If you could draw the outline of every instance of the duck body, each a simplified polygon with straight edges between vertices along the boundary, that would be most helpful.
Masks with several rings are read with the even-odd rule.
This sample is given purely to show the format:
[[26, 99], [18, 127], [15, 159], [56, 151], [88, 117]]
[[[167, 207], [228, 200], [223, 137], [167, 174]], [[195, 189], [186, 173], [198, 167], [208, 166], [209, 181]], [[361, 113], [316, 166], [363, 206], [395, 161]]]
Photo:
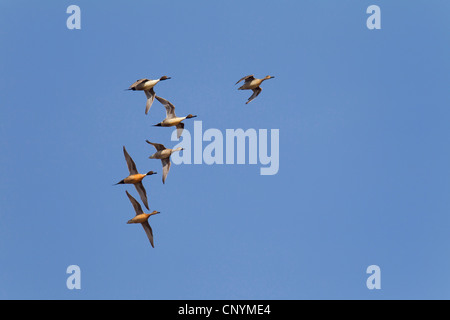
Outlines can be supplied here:
[[176, 126], [180, 124], [183, 120], [187, 119], [187, 117], [177, 117], [173, 118], [165, 119], [159, 124], [164, 127]]
[[124, 179], [123, 178], [123, 183], [126, 184], [135, 184], [141, 182], [143, 179], [147, 174], [139, 174], [140, 173], [136, 174], [130, 175], [129, 176]]
[[265, 79], [256, 79], [252, 80], [243, 84], [242, 86], [237, 89], [239, 90], [252, 90], [260, 86], [261, 84]]
[[128, 90], [130, 90], [137, 91], [135, 90], [142, 91], [146, 91], [152, 89], [158, 82], [166, 80], [171, 78], [166, 76], [162, 76], [161, 78], [153, 80], [154, 79], [145, 79], [147, 78], [140, 79], [135, 82], [130, 86]]
[[149, 159], [165, 159], [170, 157], [173, 152], [172, 153], [172, 149], [163, 149], [165, 150], [160, 150], [155, 153], [149, 157], [151, 158]]
[[134, 218], [133, 218], [128, 221], [127, 224], [137, 223], [141, 223], [146, 222], [151, 215], [151, 214], [144, 213], [136, 215]]
[[147, 79], [140, 79], [136, 85], [130, 87], [131, 90], [136, 91], [136, 90], [140, 91], [149, 90], [153, 88], [160, 80], [160, 79], [153, 80]]

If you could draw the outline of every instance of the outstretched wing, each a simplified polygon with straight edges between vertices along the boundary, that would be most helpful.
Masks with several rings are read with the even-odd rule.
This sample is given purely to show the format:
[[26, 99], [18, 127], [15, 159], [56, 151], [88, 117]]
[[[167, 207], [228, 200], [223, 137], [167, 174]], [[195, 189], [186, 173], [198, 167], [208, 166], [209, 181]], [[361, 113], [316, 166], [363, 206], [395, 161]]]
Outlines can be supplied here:
[[145, 94], [146, 94], [147, 100], [145, 114], [148, 114], [148, 112], [155, 98], [155, 93], [152, 87], [150, 90], [144, 90]]
[[146, 141], [147, 143], [153, 145], [156, 149], [158, 151], [165, 150], [166, 148], [163, 144], [153, 143], [147, 140]]
[[124, 154], [127, 164], [130, 174], [130, 175], [137, 174], [138, 172], [136, 166], [134, 162], [126, 150], [125, 146], [123, 146], [123, 150]]
[[184, 127], [184, 123], [181, 122], [176, 126], [177, 130], [177, 138], [179, 139], [181, 137]]
[[134, 208], [136, 213], [136, 215], [142, 214], [144, 213], [141, 207], [141, 206], [136, 199], [129, 194], [127, 190], [126, 193]]
[[246, 103], [247, 104], [257, 97], [260, 93], [263, 90], [259, 87], [258, 87], [254, 89], [252, 89], [253, 93], [250, 97]]
[[166, 178], [170, 169], [171, 163], [170, 158], [163, 158], [165, 159], [161, 159], [162, 164], [163, 168], [163, 173], [162, 180], [164, 184], [166, 179]]
[[174, 105], [167, 100], [158, 96], [156, 96], [156, 99], [162, 104], [163, 104], [166, 110], [166, 119], [174, 118], [176, 117], [175, 113], [175, 109]]
[[129, 87], [129, 89], [131, 89], [135, 88], [140, 84], [149, 80], [150, 79], [140, 79], [138, 80]]
[[244, 81], [247, 82], [251, 81], [255, 79], [254, 76], [255, 75], [249, 75], [247, 76], [246, 76], [242, 78], [237, 82], [236, 83], [235, 85], [242, 81], [242, 80], [246, 80]]
[[149, 209], [147, 197], [146, 191], [142, 183], [143, 182], [139, 182], [135, 184], [134, 184], [136, 189], [138, 192], [142, 201], [147, 209]]
[[141, 223], [151, 244], [154, 249], [154, 247], [153, 234], [152, 229], [147, 221]]

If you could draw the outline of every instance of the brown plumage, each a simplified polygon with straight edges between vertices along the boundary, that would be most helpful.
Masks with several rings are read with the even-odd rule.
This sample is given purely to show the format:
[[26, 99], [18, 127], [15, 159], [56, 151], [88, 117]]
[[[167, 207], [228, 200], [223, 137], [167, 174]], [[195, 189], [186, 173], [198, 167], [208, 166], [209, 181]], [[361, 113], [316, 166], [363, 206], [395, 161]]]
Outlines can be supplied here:
[[136, 216], [128, 221], [127, 224], [141, 223], [144, 229], [152, 247], [154, 247], [153, 232], [151, 227], [149, 224], [148, 220], [150, 216], [156, 214], [161, 213], [157, 211], [156, 210], [148, 214], [144, 213], [140, 205], [136, 200], [136, 199], [129, 194], [127, 190], [126, 193], [135, 210], [136, 214]]
[[140, 196], [141, 199], [147, 209], [149, 209], [146, 191], [142, 183], [143, 178], [148, 175], [152, 175], [157, 173], [156, 172], [150, 171], [145, 174], [141, 174], [139, 173], [133, 160], [126, 150], [124, 145], [123, 150], [124, 154], [127, 164], [130, 175], [122, 180], [116, 184], [134, 184], [135, 187]]
[[263, 81], [274, 78], [273, 76], [269, 76], [269, 75], [261, 79], [254, 78], [254, 75], [249, 75], [242, 78], [238, 81], [237, 81], [235, 85], [237, 84], [243, 80], [245, 80], [244, 84], [240, 87], [239, 86], [238, 90], [252, 90], [253, 94], [251, 95], [246, 103], [247, 104], [257, 97], [260, 93], [261, 93], [262, 89], [260, 86]]

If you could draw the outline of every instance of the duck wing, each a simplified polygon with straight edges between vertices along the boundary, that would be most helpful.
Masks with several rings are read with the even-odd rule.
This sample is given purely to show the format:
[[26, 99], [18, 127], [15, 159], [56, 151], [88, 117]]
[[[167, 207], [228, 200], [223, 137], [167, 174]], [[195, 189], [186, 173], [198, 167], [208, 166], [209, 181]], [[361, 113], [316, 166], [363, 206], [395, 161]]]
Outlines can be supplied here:
[[164, 184], [170, 168], [171, 165], [170, 158], [163, 158], [165, 159], [161, 159], [162, 164], [163, 168], [163, 173], [162, 180]]
[[134, 162], [126, 150], [125, 146], [123, 146], [123, 150], [124, 154], [127, 164], [130, 174], [130, 175], [137, 174], [138, 172], [136, 166]]
[[245, 82], [249, 82], [255, 79], [254, 76], [255, 75], [250, 75], [246, 76], [240, 79], [239, 81], [235, 83], [235, 85], [242, 81], [243, 80], [245, 80]]
[[177, 138], [179, 139], [181, 137], [184, 127], [184, 123], [181, 122], [176, 126], [177, 130]]
[[153, 234], [152, 229], [147, 221], [141, 223], [151, 244], [154, 249], [154, 247]]
[[259, 87], [258, 87], [254, 89], [252, 89], [253, 93], [250, 97], [246, 103], [247, 104], [257, 97], [260, 93], [263, 90]]
[[148, 114], [148, 112], [150, 109], [155, 98], [155, 93], [152, 87], [150, 90], [144, 90], [145, 94], [146, 94], [147, 100], [145, 114]]
[[158, 96], [156, 96], [156, 99], [162, 104], [163, 104], [166, 110], [166, 119], [174, 118], [176, 117], [175, 113], [175, 109], [174, 105], [167, 100]]
[[153, 143], [147, 140], [146, 141], [147, 143], [153, 145], [156, 149], [158, 151], [165, 150], [166, 148], [163, 144]]
[[146, 191], [142, 183], [143, 182], [139, 182], [135, 184], [134, 184], [136, 189], [139, 194], [142, 201], [147, 209], [149, 209], [149, 208]]
[[136, 199], [129, 194], [127, 190], [126, 193], [134, 208], [136, 213], [136, 215], [142, 214], [144, 213], [141, 207], [141, 206]]

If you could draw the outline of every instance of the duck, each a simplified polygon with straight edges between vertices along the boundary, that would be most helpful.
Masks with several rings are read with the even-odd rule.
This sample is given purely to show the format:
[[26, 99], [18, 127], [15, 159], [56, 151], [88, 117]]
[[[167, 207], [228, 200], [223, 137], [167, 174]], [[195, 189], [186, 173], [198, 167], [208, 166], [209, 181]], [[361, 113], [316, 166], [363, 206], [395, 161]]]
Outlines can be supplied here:
[[145, 174], [141, 174], [139, 173], [133, 160], [128, 153], [124, 145], [123, 148], [124, 155], [126, 160], [130, 175], [114, 185], [123, 184], [134, 184], [135, 187], [142, 201], [147, 209], [149, 209], [146, 191], [141, 181], [146, 177], [155, 174], [158, 172], [150, 171]]
[[156, 95], [156, 99], [165, 107], [166, 111], [166, 117], [163, 121], [153, 126], [157, 126], [168, 127], [175, 126], [177, 129], [177, 138], [179, 139], [182, 134], [182, 132], [184, 128], [184, 123], [182, 123], [183, 120], [192, 118], [197, 117], [196, 115], [188, 114], [187, 116], [183, 117], [177, 117], [175, 114], [175, 108], [173, 104], [167, 100], [161, 97], [157, 96]]
[[175, 152], [184, 150], [184, 148], [180, 147], [173, 149], [166, 148], [163, 144], [153, 143], [147, 140], [146, 141], [147, 143], [153, 145], [156, 149], [158, 151], [149, 157], [151, 159], [160, 159], [162, 163], [163, 169], [163, 173], [162, 180], [163, 184], [164, 184], [171, 165], [170, 158], [171, 155]]
[[257, 97], [260, 93], [261, 93], [262, 89], [260, 86], [263, 81], [274, 78], [276, 77], [268, 75], [267, 76], [261, 79], [254, 78], [254, 75], [249, 75], [242, 78], [238, 81], [237, 81], [235, 85], [242, 81], [243, 80], [245, 80], [244, 84], [240, 87], [239, 86], [238, 90], [252, 90], [253, 94], [251, 95], [246, 103], [247, 104]]
[[127, 90], [137, 91], [142, 91], [146, 94], [147, 100], [145, 112], [145, 114], [148, 114], [148, 112], [155, 98], [155, 92], [153, 88], [158, 82], [166, 80], [171, 79], [171, 77], [163, 76], [158, 79], [154, 80], [148, 79], [140, 79], [138, 80], [130, 86]]
[[149, 217], [156, 214], [159, 214], [160, 212], [155, 210], [150, 213], [144, 213], [141, 206], [136, 199], [129, 194], [127, 190], [126, 193], [134, 208], [136, 213], [136, 216], [128, 221], [127, 224], [132, 224], [141, 223], [144, 229], [152, 247], [154, 248], [154, 244], [153, 235], [152, 229], [148, 221]]

